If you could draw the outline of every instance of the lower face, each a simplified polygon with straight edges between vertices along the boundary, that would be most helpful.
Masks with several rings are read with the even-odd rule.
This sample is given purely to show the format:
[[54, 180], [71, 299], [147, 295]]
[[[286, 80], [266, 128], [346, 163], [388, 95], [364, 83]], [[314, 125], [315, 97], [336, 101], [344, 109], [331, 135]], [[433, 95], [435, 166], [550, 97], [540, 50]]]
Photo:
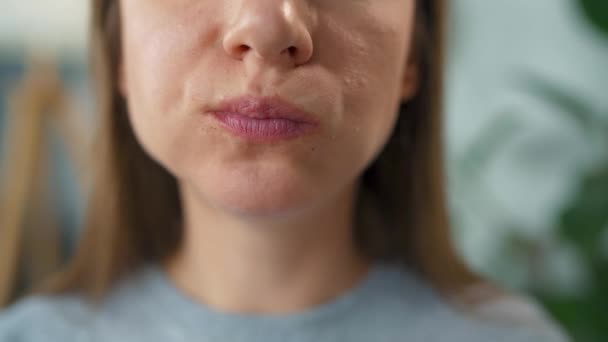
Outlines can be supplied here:
[[[382, 150], [395, 126], [414, 19], [414, 0], [351, 0], [347, 1], [249, 0], [121, 0], [122, 59], [120, 88], [127, 101], [130, 120], [138, 140], [150, 156], [175, 175], [181, 186], [212, 206], [239, 215], [278, 215], [315, 206], [355, 184], [362, 173]], [[270, 142], [259, 142], [234, 134], [206, 110], [222, 100], [246, 94], [281, 97], [314, 115], [318, 121], [314, 130], [302, 135]], [[291, 44], [302, 50], [310, 49], [311, 54], [295, 63], [293, 59], [277, 53]], [[240, 54], [230, 49], [241, 44], [251, 48]]]

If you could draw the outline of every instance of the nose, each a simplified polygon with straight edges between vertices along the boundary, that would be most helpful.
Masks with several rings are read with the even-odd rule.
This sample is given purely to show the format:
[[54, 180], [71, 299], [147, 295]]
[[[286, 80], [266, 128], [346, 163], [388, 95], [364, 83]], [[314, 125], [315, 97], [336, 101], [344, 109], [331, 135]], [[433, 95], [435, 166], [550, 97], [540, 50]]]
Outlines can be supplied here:
[[311, 13], [301, 5], [298, 9], [298, 0], [241, 0], [234, 19], [229, 26], [223, 39], [223, 47], [227, 54], [237, 60], [256, 59], [261, 59], [268, 63], [277, 64], [287, 67], [293, 67], [308, 63], [313, 53], [313, 44], [310, 32], [311, 20]]

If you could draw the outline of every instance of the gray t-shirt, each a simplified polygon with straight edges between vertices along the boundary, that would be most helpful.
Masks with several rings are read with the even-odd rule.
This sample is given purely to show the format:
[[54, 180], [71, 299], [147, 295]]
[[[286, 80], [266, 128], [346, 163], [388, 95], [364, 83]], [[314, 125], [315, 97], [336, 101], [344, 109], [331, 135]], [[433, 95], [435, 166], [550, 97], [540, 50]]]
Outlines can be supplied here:
[[149, 265], [124, 280], [96, 307], [90, 306], [76, 294], [57, 297], [28, 297], [0, 314], [0, 342], [60, 342], [83, 341], [176, 342], [180, 341], [263, 342], [343, 342], [392, 342], [401, 341], [420, 342], [449, 341], [454, 342], [499, 341], [528, 342], [564, 342], [563, 334], [547, 326], [532, 327], [484, 320], [451, 308], [420, 278], [403, 268], [393, 265], [376, 263], [363, 281], [330, 301], [296, 313], [277, 315], [238, 314], [222, 312], [190, 299], [177, 289], [158, 266]]

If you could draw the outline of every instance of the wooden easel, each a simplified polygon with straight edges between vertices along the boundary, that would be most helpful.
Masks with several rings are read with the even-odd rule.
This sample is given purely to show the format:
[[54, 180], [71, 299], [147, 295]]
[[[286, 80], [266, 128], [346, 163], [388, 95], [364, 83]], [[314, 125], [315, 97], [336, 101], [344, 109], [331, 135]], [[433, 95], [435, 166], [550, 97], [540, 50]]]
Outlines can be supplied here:
[[50, 127], [57, 128], [64, 141], [71, 158], [76, 164], [78, 171], [82, 171], [83, 161], [81, 148], [88, 142], [83, 139], [85, 126], [81, 124], [70, 99], [58, 75], [56, 64], [48, 59], [33, 58], [29, 63], [26, 74], [9, 99], [8, 126], [2, 135], [6, 138], [6, 149], [1, 163], [4, 173], [0, 175], [0, 308], [12, 302], [19, 275], [25, 275], [29, 283], [37, 283], [58, 267], [61, 261], [60, 231], [57, 216], [52, 207], [53, 197], [49, 190], [48, 177], [48, 159], [46, 137]]

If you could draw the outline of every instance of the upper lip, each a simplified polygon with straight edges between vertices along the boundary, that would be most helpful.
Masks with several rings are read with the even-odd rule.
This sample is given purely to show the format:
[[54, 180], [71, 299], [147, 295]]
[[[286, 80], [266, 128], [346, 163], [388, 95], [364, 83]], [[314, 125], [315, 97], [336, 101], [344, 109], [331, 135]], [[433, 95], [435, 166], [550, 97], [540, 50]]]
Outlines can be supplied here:
[[304, 123], [317, 124], [318, 120], [310, 113], [301, 109], [278, 96], [270, 96], [264, 97], [248, 95], [228, 99], [219, 103], [219, 105], [213, 108], [210, 112], [217, 113], [235, 113], [253, 118], [262, 119], [279, 118]]

